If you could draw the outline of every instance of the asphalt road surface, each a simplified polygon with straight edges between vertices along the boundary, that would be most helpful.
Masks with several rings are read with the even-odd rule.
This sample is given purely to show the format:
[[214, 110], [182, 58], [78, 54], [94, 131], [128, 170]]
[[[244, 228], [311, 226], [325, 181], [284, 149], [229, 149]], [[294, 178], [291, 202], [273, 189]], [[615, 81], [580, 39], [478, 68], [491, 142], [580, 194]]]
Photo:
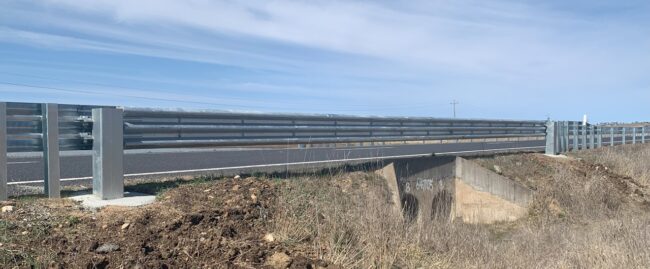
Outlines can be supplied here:
[[[204, 149], [185, 150], [181, 149], [165, 150], [129, 150], [125, 152], [124, 161], [124, 167], [127, 178], [135, 176], [150, 176], [189, 173], [196, 171], [208, 172], [212, 169], [219, 170], [236, 167], [260, 167], [278, 165], [312, 163], [324, 163], [340, 160], [371, 160], [377, 158], [431, 154], [455, 154], [492, 151], [490, 150], [520, 148], [528, 150], [543, 150], [544, 141], [536, 141], [504, 142], [480, 142], [449, 144], [413, 144], [338, 148], [272, 149], [268, 148]], [[26, 182], [43, 180], [43, 160], [39, 153], [17, 153], [8, 155], [8, 182]], [[91, 151], [78, 151], [76, 152], [62, 152], [60, 161], [61, 167], [61, 179], [70, 181], [87, 179], [92, 176], [92, 162]]]

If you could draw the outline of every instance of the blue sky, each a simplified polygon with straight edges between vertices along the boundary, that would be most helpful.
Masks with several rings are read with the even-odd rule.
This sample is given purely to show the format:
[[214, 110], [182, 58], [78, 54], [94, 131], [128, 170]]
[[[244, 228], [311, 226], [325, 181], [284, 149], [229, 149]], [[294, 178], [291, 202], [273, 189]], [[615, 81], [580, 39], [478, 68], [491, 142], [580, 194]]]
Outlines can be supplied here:
[[303, 1], [113, 0], [0, 0], [0, 100], [181, 108], [199, 108], [256, 111], [447, 117], [452, 115], [451, 100], [459, 100], [458, 115], [466, 118], [555, 119], [579, 120], [587, 112], [593, 121], [643, 121], [650, 117], [650, 1], [474, 1], [466, 0], [352, 1]]

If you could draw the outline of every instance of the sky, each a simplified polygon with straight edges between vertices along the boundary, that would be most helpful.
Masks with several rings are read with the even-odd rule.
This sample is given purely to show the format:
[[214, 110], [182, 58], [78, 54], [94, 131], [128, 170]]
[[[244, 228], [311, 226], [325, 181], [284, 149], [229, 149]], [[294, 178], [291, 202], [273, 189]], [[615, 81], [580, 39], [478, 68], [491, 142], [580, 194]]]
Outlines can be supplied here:
[[514, 1], [508, 0], [349, 0], [345, 1], [295, 0], [238, 1], [182, 0], [0, 0], [0, 101], [36, 102], [269, 112], [318, 113], [365, 115], [453, 117], [451, 101], [458, 100], [457, 115], [462, 118], [472, 118], [580, 120], [585, 113], [595, 122], [618, 121], [648, 121], [650, 113], [650, 0], [584, 0]]

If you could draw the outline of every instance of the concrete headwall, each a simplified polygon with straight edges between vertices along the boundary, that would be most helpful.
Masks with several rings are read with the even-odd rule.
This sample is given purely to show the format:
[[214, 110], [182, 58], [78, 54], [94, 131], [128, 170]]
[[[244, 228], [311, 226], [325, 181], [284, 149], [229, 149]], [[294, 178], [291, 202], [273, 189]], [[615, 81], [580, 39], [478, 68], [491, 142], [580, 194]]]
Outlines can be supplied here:
[[452, 209], [451, 197], [454, 190], [453, 184], [453, 180], [455, 172], [455, 157], [423, 157], [418, 158], [399, 160], [393, 161], [378, 172], [387, 179], [388, 186], [393, 193], [393, 200], [396, 205], [399, 205], [405, 217], [411, 220], [424, 221], [428, 221], [434, 218], [442, 218], [447, 219], [451, 217]]
[[490, 223], [498, 221], [512, 221], [526, 215], [529, 203], [532, 199], [532, 191], [522, 185], [482, 167], [474, 162], [458, 157], [427, 157], [396, 160], [377, 172], [385, 177], [392, 192], [396, 210], [401, 210], [407, 219], [422, 222], [432, 221], [437, 219], [460, 220], [470, 223]]
[[487, 192], [502, 198], [508, 201], [524, 207], [527, 207], [532, 199], [532, 191], [526, 187], [510, 179], [496, 173], [472, 161], [458, 157], [456, 160], [456, 177], [479, 191]]

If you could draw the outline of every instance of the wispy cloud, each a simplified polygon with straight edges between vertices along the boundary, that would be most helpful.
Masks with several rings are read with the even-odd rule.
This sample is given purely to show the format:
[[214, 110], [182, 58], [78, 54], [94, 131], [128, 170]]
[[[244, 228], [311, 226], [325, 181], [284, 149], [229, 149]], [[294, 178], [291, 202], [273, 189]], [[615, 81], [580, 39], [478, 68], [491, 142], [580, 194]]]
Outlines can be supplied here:
[[[554, 101], [560, 106], [567, 106], [569, 99], [582, 98], [600, 105], [612, 100], [593, 95], [608, 95], [614, 86], [632, 95], [649, 82], [647, 72], [650, 68], [650, 20], [643, 15], [650, 11], [650, 5], [642, 1], [601, 1], [596, 4], [591, 1], [476, 1], [472, 0], [450, 1], [305, 1], [111, 0], [82, 1], [72, 0], [10, 1], [1, 4], [4, 16], [0, 20], [0, 42], [62, 50], [85, 51], [124, 55], [134, 55], [177, 60], [242, 69], [249, 75], [230, 79], [216, 79], [206, 75], [177, 78], [179, 83], [195, 84], [193, 91], [207, 95], [211, 86], [232, 97], [255, 98], [254, 94], [294, 94], [293, 99], [319, 108], [318, 100], [340, 100], [340, 110], [364, 99], [378, 110], [382, 102], [402, 105], [423, 100], [462, 98], [466, 105], [501, 116], [508, 113], [493, 106], [529, 107], [530, 103], [547, 103]], [[519, 104], [504, 100], [505, 96], [516, 99]], [[442, 105], [448, 101], [433, 101]], [[566, 113], [579, 113], [569, 109]]]

